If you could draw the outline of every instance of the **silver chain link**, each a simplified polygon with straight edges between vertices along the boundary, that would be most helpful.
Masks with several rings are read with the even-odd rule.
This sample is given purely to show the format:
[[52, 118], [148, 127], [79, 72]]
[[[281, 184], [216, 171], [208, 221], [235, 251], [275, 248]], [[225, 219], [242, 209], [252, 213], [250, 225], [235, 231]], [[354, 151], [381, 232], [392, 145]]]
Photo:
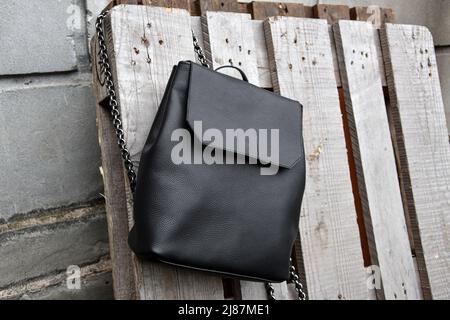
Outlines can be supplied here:
[[[292, 281], [293, 282], [298, 296], [298, 300], [303, 300], [301, 301], [307, 300], [307, 296], [305, 292], [304, 291], [304, 287], [302, 283], [301, 284], [300, 279], [295, 267], [293, 265], [292, 257], [290, 260], [290, 266], [289, 271], [290, 281]], [[267, 295], [269, 300], [276, 300], [274, 286], [270, 283], [266, 283], [266, 289]]]
[[100, 68], [100, 72], [104, 77], [104, 81], [99, 81], [106, 86], [108, 97], [109, 95], [109, 105], [111, 114], [113, 118], [113, 124], [115, 128], [121, 153], [130, 183], [130, 187], [133, 193], [136, 185], [136, 176], [129, 152], [126, 145], [125, 136], [122, 123], [120, 109], [115, 90], [112, 73], [106, 46], [103, 23], [108, 11], [103, 11], [98, 17], [96, 21], [96, 30], [99, 49], [98, 56], [98, 61]]
[[304, 287], [300, 280], [299, 276], [293, 264], [292, 257], [290, 260], [290, 270], [289, 268], [290, 276], [290, 280], [294, 283], [295, 289], [298, 295], [298, 300], [307, 300], [307, 296], [305, 292], [304, 291]]
[[275, 290], [272, 284], [268, 282], [265, 284], [267, 295], [269, 300], [276, 300], [275, 294]]
[[207, 68], [209, 68], [209, 65], [203, 51], [202, 47], [201, 47], [197, 38], [193, 30], [192, 31], [192, 36], [193, 40], [194, 50], [201, 65]]

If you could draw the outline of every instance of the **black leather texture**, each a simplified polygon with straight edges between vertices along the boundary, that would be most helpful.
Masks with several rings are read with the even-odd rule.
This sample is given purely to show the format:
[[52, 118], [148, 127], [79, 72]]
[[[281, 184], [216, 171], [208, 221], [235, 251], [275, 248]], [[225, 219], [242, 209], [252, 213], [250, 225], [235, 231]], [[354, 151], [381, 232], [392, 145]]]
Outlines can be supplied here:
[[[289, 261], [294, 241], [297, 236], [301, 202], [305, 186], [305, 160], [302, 135], [302, 107], [298, 102], [285, 98], [229, 76], [213, 71], [191, 62], [180, 62], [173, 70], [158, 112], [142, 154], [134, 199], [135, 224], [129, 235], [129, 245], [139, 257], [195, 269], [218, 273], [229, 277], [259, 281], [281, 282], [289, 279]], [[197, 139], [206, 146], [203, 136], [193, 133], [194, 121], [202, 121], [204, 131], [211, 127], [223, 132], [227, 129], [278, 129], [280, 146], [279, 169], [276, 175], [261, 175], [261, 165], [267, 161], [247, 150], [227, 150], [222, 152], [241, 153], [249, 158], [258, 157], [258, 164], [175, 164], [171, 157], [172, 150], [177, 143], [170, 140], [175, 129], [185, 129], [192, 133], [192, 140]]]

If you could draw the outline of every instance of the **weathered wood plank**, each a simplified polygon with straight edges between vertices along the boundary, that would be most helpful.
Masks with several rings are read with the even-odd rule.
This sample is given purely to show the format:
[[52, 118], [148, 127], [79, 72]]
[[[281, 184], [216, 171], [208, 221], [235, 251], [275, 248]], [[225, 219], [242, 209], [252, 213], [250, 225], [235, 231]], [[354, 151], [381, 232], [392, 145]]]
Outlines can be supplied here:
[[190, 0], [190, 12], [191, 16], [201, 16], [200, 0]]
[[152, 6], [156, 6], [168, 8], [173, 8], [184, 9], [190, 11], [191, 5], [189, 0], [140, 0], [139, 4]]
[[257, 60], [257, 64], [259, 80], [259, 86], [263, 88], [272, 88], [271, 71], [270, 73], [267, 51], [265, 39], [263, 21], [257, 20], [252, 20], [251, 22], [253, 29], [253, 33], [255, 45]]
[[336, 45], [333, 32], [332, 27], [331, 25], [328, 25], [330, 41], [331, 45], [332, 53], [332, 59], [334, 72], [335, 74], [337, 88], [342, 86], [341, 75], [340, 73], [338, 60], [336, 50]]
[[[241, 296], [242, 300], [267, 300], [268, 298], [266, 289], [264, 283], [244, 281], [240, 281]], [[276, 300], [296, 300], [297, 298], [295, 290], [291, 285], [287, 285], [284, 281], [283, 283], [275, 283], [271, 285], [274, 287], [275, 292], [275, 296]]]
[[247, 13], [248, 11], [248, 5], [245, 3], [240, 3], [236, 0], [229, 0], [225, 1], [221, 0], [199, 0], [200, 4], [200, 7], [201, 15], [204, 15], [207, 11], [226, 12], [236, 12]]
[[303, 132], [307, 162], [307, 181], [300, 221], [301, 250], [303, 257], [301, 275], [305, 276], [310, 299], [368, 299], [368, 293], [359, 237], [348, 166], [339, 100], [334, 73], [328, 25], [324, 20], [307, 19], [287, 17], [270, 18], [265, 23], [265, 28], [274, 90], [285, 96], [298, 100], [304, 105]]
[[[364, 21], [372, 23], [375, 29], [380, 29], [384, 23], [393, 23], [395, 19], [394, 10], [386, 8], [381, 8], [377, 6], [371, 6], [369, 7], [355, 7], [351, 9], [350, 14], [352, 20], [360, 21]], [[381, 45], [381, 41], [379, 39], [379, 30], [373, 30], [374, 36], [378, 38], [376, 42], [376, 47], [379, 64], [380, 73], [383, 86], [386, 86], [386, 80], [384, 64], [382, 53]]]
[[269, 17], [276, 16], [286, 16], [301, 17], [305, 17], [305, 12], [303, 4], [291, 3], [285, 3], [277, 2], [279, 3], [268, 2], [254, 1], [251, 3], [252, 11], [252, 15], [253, 19], [258, 20], [263, 20]]
[[[127, 243], [128, 231], [128, 222], [123, 171], [123, 167], [120, 152], [117, 146], [117, 138], [112, 124], [109, 110], [97, 102], [96, 107], [99, 142], [102, 155], [102, 163], [101, 172], [104, 184], [105, 206], [106, 206], [108, 229], [110, 253], [112, 264], [112, 270], [114, 294], [115, 299], [120, 300], [131, 300], [136, 298], [132, 263], [131, 260], [132, 255]], [[93, 82], [93, 87], [96, 92], [103, 92], [95, 72], [95, 65], [94, 63]], [[91, 56], [96, 56], [94, 48]], [[92, 41], [97, 41], [95, 36]]]
[[376, 40], [375, 42], [377, 58], [379, 62], [378, 67], [379, 65], [379, 72], [383, 86], [387, 85], [385, 68], [384, 63], [381, 46], [380, 36], [379, 34], [379, 30], [378, 30], [374, 28], [372, 30], [373, 36]]
[[102, 163], [101, 172], [104, 183], [105, 202], [107, 217], [110, 251], [112, 266], [113, 286], [115, 299], [120, 300], [128, 300], [136, 298], [135, 285], [135, 280], [133, 274], [133, 268], [131, 260], [132, 254], [128, 246], [127, 241], [129, 226], [128, 221], [124, 181], [123, 168], [120, 152], [117, 146], [117, 138], [115, 134], [110, 115], [106, 90], [105, 86], [99, 82], [104, 78], [97, 69], [97, 38], [95, 35], [91, 41], [91, 55], [93, 58], [93, 87], [97, 102], [96, 107], [99, 142], [102, 154]]
[[305, 18], [314, 18], [314, 11], [312, 6], [304, 6]]
[[378, 30], [384, 23], [391, 23], [395, 22], [395, 15], [393, 10], [389, 8], [381, 8], [378, 6], [372, 6], [366, 7], [358, 6], [350, 9], [350, 16], [351, 20], [371, 22]]
[[223, 292], [222, 283], [217, 281], [217, 277], [213, 276], [209, 274], [196, 272], [159, 263], [142, 263], [134, 256], [136, 268], [137, 283], [140, 284], [138, 290], [140, 299], [151, 300], [185, 300], [189, 299], [208, 300], [219, 300], [223, 299]]
[[[168, 11], [164, 8], [147, 6], [117, 6], [112, 9], [111, 14], [105, 23], [110, 35], [109, 47], [114, 46], [114, 50], [110, 55], [113, 65], [116, 66], [115, 75], [123, 117], [122, 121], [126, 136], [126, 140], [134, 165], [139, 168], [140, 155], [148, 135], [165, 88], [167, 80], [174, 66], [181, 60], [185, 59], [194, 60], [194, 55], [192, 45], [192, 38], [190, 28], [190, 17], [187, 11], [179, 9]], [[180, 22], [176, 21], [177, 17]]]
[[313, 7], [313, 12], [315, 17], [321, 19], [327, 19], [328, 24], [332, 25], [340, 20], [350, 20], [350, 10], [348, 6], [344, 5], [334, 5], [322, 4], [318, 4]]
[[252, 16], [254, 20], [252, 21], [253, 27], [253, 33], [255, 41], [257, 58], [257, 62], [259, 77], [259, 85], [264, 88], [273, 88], [272, 83], [267, 54], [263, 24], [263, 20], [271, 16], [286, 16], [305, 17], [305, 10], [303, 4], [289, 3], [275, 3], [255, 1], [251, 3], [252, 9]]
[[449, 213], [450, 209], [450, 151], [441, 90], [432, 36], [427, 28], [418, 26], [386, 24], [381, 31], [382, 44], [386, 67], [392, 116], [395, 126], [396, 149], [399, 162], [401, 183], [404, 196], [404, 204], [412, 224], [415, 250], [424, 299], [450, 299]]
[[[233, 65], [242, 69], [246, 74], [250, 82], [259, 86], [259, 74], [258, 72], [256, 46], [253, 31], [251, 16], [247, 14], [227, 12], [218, 12], [208, 11], [202, 18], [203, 31], [204, 35], [205, 54], [211, 62], [214, 69], [224, 65]], [[239, 78], [241, 77], [237, 71], [232, 69], [226, 69], [220, 72]]]
[[[362, 253], [365, 267], [368, 267], [372, 264], [370, 259], [369, 246], [366, 230], [365, 231], [364, 217], [361, 199], [359, 192], [358, 183], [355, 160], [353, 156], [353, 152], [351, 132], [350, 131], [348, 118], [346, 110], [344, 89], [340, 88], [338, 89], [340, 102], [340, 107], [343, 118], [343, 127], [347, 150], [347, 154], [350, 174], [352, 185], [352, 190], [354, 197], [355, 203], [355, 207], [357, 218], [362, 249]], [[376, 300], [374, 289], [370, 293]]]
[[[107, 42], [111, 63], [114, 67], [114, 80], [118, 93], [126, 139], [133, 162], [138, 169], [140, 155], [163, 94], [168, 79], [173, 66], [181, 60], [194, 59], [190, 27], [190, 16], [186, 10], [176, 9], [167, 10], [159, 7], [141, 6], [118, 6], [113, 8], [105, 23], [107, 31]], [[223, 290], [221, 278], [197, 272], [180, 269], [157, 263], [141, 261], [135, 257], [133, 259], [138, 299], [223, 299]], [[132, 220], [132, 197], [127, 186], [126, 190], [129, 220]]]
[[[252, 20], [251, 22], [253, 27], [253, 35], [257, 58], [257, 63], [259, 78], [259, 86], [266, 88], [272, 88], [272, 84], [268, 62], [267, 53], [267, 49], [265, 43], [265, 39], [263, 27], [263, 22], [261, 21]], [[289, 4], [289, 9], [288, 13], [289, 15], [293, 13], [299, 15], [300, 15], [302, 10], [295, 8], [297, 6], [302, 7], [302, 5], [294, 4]], [[224, 64], [229, 64], [229, 59], [221, 59], [224, 60]], [[215, 67], [219, 66], [217, 63]], [[260, 3], [261, 4], [268, 4], [266, 3]], [[223, 37], [222, 33], [220, 36]], [[255, 2], [252, 3], [255, 5]], [[247, 16], [245, 19], [247, 20]], [[207, 26], [204, 27], [207, 28]]]
[[334, 68], [337, 86], [341, 88], [341, 78], [340, 74], [339, 65], [336, 52], [336, 46], [332, 29], [332, 25], [340, 20], [350, 20], [350, 14], [349, 7], [344, 5], [333, 5], [320, 4], [313, 6], [313, 17], [321, 19], [326, 19], [329, 25], [329, 36], [331, 40], [333, 64]]
[[140, 0], [114, 0], [114, 5], [136, 5], [140, 4], [139, 1]]
[[365, 224], [368, 235], [370, 253], [372, 265], [377, 265], [380, 269], [383, 286], [382, 290], [377, 290], [377, 297], [388, 299], [421, 299], [421, 293], [414, 266], [406, 225], [394, 154], [379, 70], [379, 64], [377, 46], [379, 38], [375, 28], [371, 23], [351, 21], [339, 21], [334, 27], [343, 87], [345, 91], [345, 100], [359, 187], [359, 193], [361, 197]]

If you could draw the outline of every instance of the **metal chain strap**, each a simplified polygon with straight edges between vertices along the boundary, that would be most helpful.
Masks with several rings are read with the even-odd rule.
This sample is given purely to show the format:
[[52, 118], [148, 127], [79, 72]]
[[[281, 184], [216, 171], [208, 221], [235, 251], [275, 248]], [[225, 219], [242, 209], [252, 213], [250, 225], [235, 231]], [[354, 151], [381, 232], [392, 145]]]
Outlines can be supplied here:
[[275, 290], [272, 284], [268, 282], [265, 284], [267, 295], [269, 300], [276, 300], [275, 294]]
[[201, 65], [207, 68], [209, 68], [209, 65], [207, 61], [206, 57], [203, 52], [203, 50], [199, 43], [197, 38], [193, 30], [192, 31], [192, 36], [193, 40], [194, 50]]
[[304, 287], [300, 280], [299, 276], [293, 264], [292, 257], [290, 260], [290, 270], [289, 268], [290, 274], [290, 280], [294, 283], [295, 289], [298, 295], [298, 300], [307, 300], [307, 296], [305, 292], [304, 291]]
[[[302, 283], [301, 284], [300, 279], [295, 267], [293, 265], [292, 257], [290, 260], [290, 266], [289, 270], [290, 280], [291, 281], [293, 282], [298, 296], [298, 300], [303, 300], [301, 301], [307, 300], [307, 296], [305, 292], [304, 291], [304, 287]], [[269, 300], [276, 300], [274, 286], [270, 283], [266, 283], [266, 289], [267, 295]]]
[[99, 49], [98, 56], [98, 62], [100, 66], [100, 72], [105, 77], [103, 82], [106, 87], [109, 98], [109, 105], [113, 119], [113, 124], [115, 128], [121, 153], [130, 183], [130, 188], [134, 194], [136, 183], [136, 175], [130, 155], [126, 145], [125, 136], [121, 119], [121, 115], [113, 81], [112, 72], [106, 47], [103, 23], [108, 11], [103, 11], [98, 17], [96, 21], [96, 29]]

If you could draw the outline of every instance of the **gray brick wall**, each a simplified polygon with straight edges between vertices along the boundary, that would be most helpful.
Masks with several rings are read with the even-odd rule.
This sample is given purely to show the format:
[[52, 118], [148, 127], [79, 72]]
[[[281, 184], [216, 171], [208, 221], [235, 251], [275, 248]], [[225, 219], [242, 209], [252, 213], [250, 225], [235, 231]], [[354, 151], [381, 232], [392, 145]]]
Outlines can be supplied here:
[[102, 204], [68, 211], [64, 218], [60, 217], [64, 210], [55, 210], [51, 213], [56, 219], [49, 223], [42, 223], [42, 216], [27, 226], [25, 218], [20, 224], [16, 221], [12, 222], [11, 230], [5, 230], [0, 236], [0, 268], [2, 275], [0, 279], [0, 288], [58, 271], [65, 271], [68, 266], [75, 265], [85, 265], [96, 261], [101, 257], [108, 256], [108, 238], [104, 208]]
[[[450, 133], [450, 46], [441, 46], [436, 48], [437, 59], [440, 78], [442, 89], [443, 94], [444, 104], [446, 108], [446, 114], [447, 124]], [[449, 29], [449, 35], [450, 33], [450, 27]]]
[[30, 85], [26, 88], [12, 88], [1, 92], [0, 99], [2, 110], [1, 122], [8, 124], [1, 129], [4, 142], [1, 146], [4, 157], [0, 164], [3, 182], [0, 186], [0, 194], [6, 195], [0, 199], [0, 216], [4, 219], [39, 208], [49, 208], [97, 198], [102, 187], [99, 171], [100, 157], [96, 132], [94, 101], [89, 81], [76, 81], [67, 83], [51, 83], [43, 85]]
[[55, 299], [64, 300], [68, 299], [85, 300], [106, 300], [113, 299], [111, 265], [109, 260], [102, 259], [95, 263], [81, 267], [77, 270], [80, 277], [78, 281], [74, 282], [72, 278], [68, 277], [66, 272], [57, 272], [44, 276], [29, 280], [26, 282], [4, 289], [0, 289], [0, 300], [7, 300], [32, 299], [36, 300], [47, 299]]
[[3, 43], [0, 49], [1, 60], [0, 65], [0, 74], [5, 75], [52, 72], [59, 71], [69, 71], [77, 69], [77, 62], [75, 50], [74, 31], [66, 26], [66, 19], [60, 19], [66, 15], [67, 8], [72, 5], [72, 0], [52, 1], [43, 1], [38, 5], [29, 1], [15, 1], [2, 2], [2, 27], [0, 31], [0, 37]]
[[74, 265], [86, 268], [108, 258], [109, 252], [106, 218], [101, 194], [103, 189], [99, 168], [101, 161], [96, 131], [95, 102], [91, 86], [91, 78], [87, 39], [87, 19], [86, 4], [84, 0], [48, 0], [38, 2], [23, 0], [8, 0], [3, 3], [0, 12], [0, 151], [2, 157], [0, 164], [1, 179], [0, 190], [0, 298], [48, 299], [59, 298], [93, 299], [112, 298], [111, 270], [101, 270], [83, 277], [80, 290], [69, 290], [65, 283], [67, 266]]
[[96, 132], [95, 111], [87, 47], [85, 2], [81, 0], [48, 0], [38, 4], [25, 0], [10, 0], [5, 2], [0, 13], [0, 38], [2, 42], [0, 49], [0, 120], [4, 125], [0, 126], [2, 141], [0, 147], [4, 157], [0, 165], [0, 169], [3, 174], [0, 186], [0, 218], [4, 221], [18, 214], [26, 213], [38, 209], [44, 209], [82, 202], [98, 198], [102, 188], [101, 177], [99, 173], [100, 156]]

